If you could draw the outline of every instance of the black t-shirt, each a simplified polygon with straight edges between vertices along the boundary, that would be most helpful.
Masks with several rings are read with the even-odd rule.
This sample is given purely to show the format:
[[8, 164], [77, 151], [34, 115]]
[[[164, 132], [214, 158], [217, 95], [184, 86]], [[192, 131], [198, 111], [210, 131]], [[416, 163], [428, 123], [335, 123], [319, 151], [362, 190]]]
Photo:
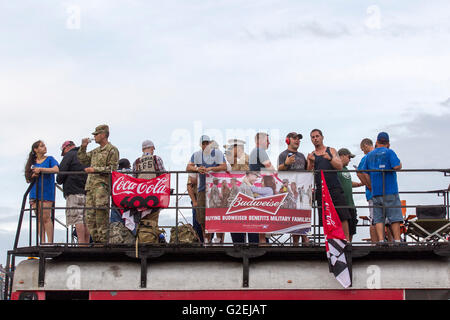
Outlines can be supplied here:
[[285, 163], [287, 157], [289, 153], [294, 154], [295, 154], [295, 161], [292, 165], [286, 166], [288, 171], [289, 170], [306, 170], [307, 164], [307, 162], [305, 156], [300, 152], [293, 152], [287, 149], [281, 153], [280, 154], [278, 158], [278, 165]]

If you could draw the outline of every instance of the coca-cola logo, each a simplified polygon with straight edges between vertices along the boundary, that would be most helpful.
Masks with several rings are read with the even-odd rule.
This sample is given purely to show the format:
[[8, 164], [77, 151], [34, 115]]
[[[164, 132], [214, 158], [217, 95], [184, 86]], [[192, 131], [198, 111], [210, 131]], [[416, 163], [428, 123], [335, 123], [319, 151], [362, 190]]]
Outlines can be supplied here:
[[325, 218], [327, 226], [337, 227], [336, 226], [335, 221], [333, 220], [329, 203], [325, 201], [324, 202], [324, 210]]
[[113, 183], [112, 192], [114, 196], [121, 195], [126, 194], [124, 195], [139, 194], [139, 195], [146, 194], [164, 194], [168, 192], [168, 183], [169, 179], [167, 174], [155, 178], [142, 181], [144, 179], [133, 179], [124, 175], [120, 175]]
[[279, 209], [284, 202], [287, 196], [287, 193], [277, 195], [258, 198], [254, 198], [246, 195], [242, 193], [238, 193], [225, 214], [229, 214], [251, 210], [255, 210], [259, 211], [273, 215], [276, 215]]

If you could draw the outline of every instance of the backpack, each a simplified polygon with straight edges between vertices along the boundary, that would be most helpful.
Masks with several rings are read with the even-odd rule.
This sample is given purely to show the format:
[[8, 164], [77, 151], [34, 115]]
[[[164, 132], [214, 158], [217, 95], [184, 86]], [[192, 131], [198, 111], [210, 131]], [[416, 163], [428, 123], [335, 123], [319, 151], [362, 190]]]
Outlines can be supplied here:
[[112, 244], [134, 244], [135, 242], [135, 237], [132, 233], [122, 222], [119, 221], [110, 223], [109, 228], [109, 243]]
[[[180, 221], [179, 223], [178, 230], [178, 243], [184, 244], [193, 243], [200, 243], [200, 240], [196, 232], [193, 228], [191, 224], [184, 224], [184, 223]], [[176, 243], [176, 235], [177, 229], [176, 227], [172, 227], [170, 233], [170, 243]]]
[[137, 231], [137, 239], [140, 244], [150, 244], [159, 243], [160, 238], [160, 234], [165, 233], [165, 230], [158, 228], [157, 223], [154, 221], [150, 220], [142, 219], [139, 224]]

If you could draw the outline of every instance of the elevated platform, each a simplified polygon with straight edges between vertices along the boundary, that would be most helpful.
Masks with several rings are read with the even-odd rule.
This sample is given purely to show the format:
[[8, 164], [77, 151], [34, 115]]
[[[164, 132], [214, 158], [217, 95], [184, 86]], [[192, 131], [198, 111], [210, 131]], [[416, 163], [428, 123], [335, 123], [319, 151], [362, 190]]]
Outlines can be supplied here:
[[339, 292], [338, 298], [356, 298], [360, 295], [385, 299], [404, 298], [404, 290], [446, 290], [450, 289], [449, 276], [450, 248], [447, 242], [422, 245], [417, 244], [377, 246], [362, 244], [352, 244], [353, 287], [345, 290], [329, 271], [324, 246], [292, 247], [260, 247], [247, 245], [211, 247], [172, 245], [139, 246], [136, 257], [136, 248], [128, 246], [80, 247], [66, 245], [19, 248], [14, 252], [15, 256], [30, 257], [34, 256], [39, 258], [20, 262], [16, 268], [12, 291], [17, 294], [21, 292], [87, 292], [90, 298], [144, 299], [194, 299], [197, 295], [199, 299], [231, 299], [276, 298], [281, 291], [281, 296], [302, 299], [307, 296], [318, 298], [316, 290], [322, 290], [324, 295]]

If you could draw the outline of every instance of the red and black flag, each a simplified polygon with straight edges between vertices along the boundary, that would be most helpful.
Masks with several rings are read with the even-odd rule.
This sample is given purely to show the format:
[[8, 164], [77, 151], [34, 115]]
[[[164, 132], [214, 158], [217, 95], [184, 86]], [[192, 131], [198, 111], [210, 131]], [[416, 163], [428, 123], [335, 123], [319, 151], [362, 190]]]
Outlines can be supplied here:
[[344, 287], [347, 288], [352, 286], [352, 279], [351, 252], [349, 244], [347, 243], [345, 235], [343, 231], [341, 222], [335, 208], [325, 180], [323, 171], [321, 172], [322, 192], [322, 217], [325, 240], [327, 256], [329, 264], [329, 270]]

